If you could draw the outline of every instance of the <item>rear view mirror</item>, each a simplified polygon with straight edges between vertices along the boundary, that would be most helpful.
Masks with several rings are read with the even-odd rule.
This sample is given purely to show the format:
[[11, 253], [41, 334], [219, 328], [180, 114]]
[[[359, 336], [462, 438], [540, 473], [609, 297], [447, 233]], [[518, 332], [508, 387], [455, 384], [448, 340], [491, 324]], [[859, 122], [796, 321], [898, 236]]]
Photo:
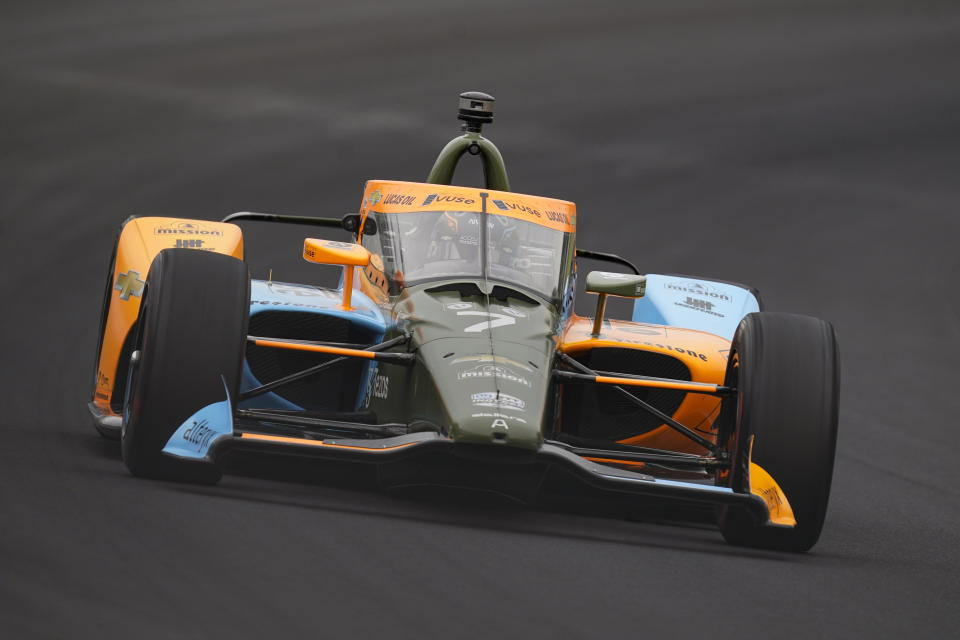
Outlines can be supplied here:
[[645, 292], [646, 276], [598, 271], [593, 271], [588, 273], [586, 280], [586, 292], [610, 295], [621, 297], [636, 298], [643, 297]]
[[310, 238], [304, 240], [303, 257], [307, 261], [319, 264], [344, 265], [343, 296], [341, 308], [348, 311], [352, 309], [350, 305], [352, 293], [354, 267], [365, 267], [369, 264], [371, 255], [367, 249], [358, 244]]
[[352, 266], [368, 266], [370, 258], [370, 252], [359, 244], [310, 238], [306, 238], [304, 242], [303, 256], [305, 260], [313, 263]]
[[588, 272], [586, 280], [586, 292], [599, 294], [592, 335], [599, 336], [602, 323], [607, 295], [631, 298], [639, 298], [645, 296], [646, 276], [640, 275], [596, 271]]
[[[351, 213], [344, 216], [341, 221], [342, 228], [347, 231], [357, 235], [359, 230], [362, 219], [360, 215]], [[375, 235], [377, 232], [377, 225], [375, 220], [372, 216], [368, 215], [363, 223], [363, 231], [364, 235]]]

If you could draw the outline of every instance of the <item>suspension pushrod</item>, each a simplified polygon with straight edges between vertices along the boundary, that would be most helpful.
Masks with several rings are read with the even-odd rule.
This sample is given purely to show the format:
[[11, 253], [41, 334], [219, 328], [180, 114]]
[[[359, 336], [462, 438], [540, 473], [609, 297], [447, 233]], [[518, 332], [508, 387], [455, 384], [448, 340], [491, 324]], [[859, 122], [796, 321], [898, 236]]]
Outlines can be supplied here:
[[387, 362], [409, 364], [415, 359], [416, 355], [408, 353], [382, 353], [367, 349], [356, 349], [331, 346], [323, 344], [292, 340], [288, 340], [248, 336], [248, 340], [257, 346], [328, 354], [349, 357], [355, 357]]
[[575, 454], [591, 459], [612, 460], [639, 463], [664, 464], [687, 468], [709, 468], [723, 465], [724, 463], [715, 458], [711, 457], [684, 455], [677, 455], [666, 451], [662, 453], [635, 452], [613, 449], [604, 449], [575, 446], [557, 441], [547, 441], [551, 444], [561, 446]]
[[[612, 388], [637, 406], [660, 419], [667, 425], [711, 452], [715, 454], [718, 450], [717, 445], [646, 402], [642, 400], [617, 384]], [[566, 354], [558, 351], [558, 356], [563, 362], [585, 374], [596, 377], [597, 373]], [[554, 375], [570, 372], [555, 371]]]
[[[312, 376], [347, 360], [347, 356], [342, 356], [286, 376], [239, 394], [238, 400], [244, 400], [264, 394], [282, 386], [290, 384]], [[379, 351], [409, 341], [409, 335], [402, 335], [385, 342], [368, 347], [367, 351]], [[394, 354], [398, 355], [414, 355], [412, 354]]]
[[[690, 383], [688, 381], [648, 376], [618, 372], [613, 372], [596, 370], [595, 372], [598, 376], [607, 377], [617, 377], [641, 380], [648, 380], [668, 382], [673, 382]], [[708, 386], [702, 393], [721, 396], [730, 395], [735, 395], [737, 391], [735, 387], [731, 387], [709, 383], [694, 383], [689, 384], [704, 384]], [[715, 387], [715, 391], [710, 391], [708, 387]]]
[[584, 374], [558, 370], [554, 372], [554, 376], [562, 381], [573, 381], [594, 384], [620, 385], [677, 390], [710, 394], [721, 394], [727, 392], [727, 388], [713, 384], [634, 376], [629, 377], [617, 375], [607, 375], [602, 372], [596, 372], [596, 375]]

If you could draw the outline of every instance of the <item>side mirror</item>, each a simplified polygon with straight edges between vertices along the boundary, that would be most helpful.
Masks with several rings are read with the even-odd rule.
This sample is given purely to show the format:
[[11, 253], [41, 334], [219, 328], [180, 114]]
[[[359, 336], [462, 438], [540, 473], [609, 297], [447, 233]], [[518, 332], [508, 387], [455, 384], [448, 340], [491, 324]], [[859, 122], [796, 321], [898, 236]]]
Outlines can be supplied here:
[[[342, 228], [356, 236], [358, 233], [362, 219], [359, 214], [352, 213], [344, 215], [341, 221]], [[364, 235], [375, 235], [377, 232], [377, 227], [376, 220], [369, 214], [363, 224], [363, 231]]]
[[640, 275], [596, 271], [588, 272], [586, 280], [586, 292], [599, 294], [592, 335], [599, 336], [602, 323], [607, 295], [631, 298], [639, 298], [645, 296], [646, 276]]
[[348, 311], [352, 309], [350, 305], [353, 285], [353, 266], [365, 267], [369, 264], [371, 255], [367, 249], [358, 244], [310, 238], [304, 240], [303, 258], [307, 261], [319, 264], [344, 265], [344, 274], [343, 297], [341, 308]]

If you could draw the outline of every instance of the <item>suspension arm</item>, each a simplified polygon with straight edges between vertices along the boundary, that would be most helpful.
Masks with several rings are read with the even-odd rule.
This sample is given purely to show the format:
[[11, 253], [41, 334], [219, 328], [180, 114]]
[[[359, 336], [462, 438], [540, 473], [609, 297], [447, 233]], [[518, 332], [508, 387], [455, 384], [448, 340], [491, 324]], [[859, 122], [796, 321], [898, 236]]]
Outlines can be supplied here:
[[[634, 395], [619, 385], [629, 380], [634, 380], [629, 378], [621, 378], [619, 383], [613, 381], [608, 384], [614, 384], [613, 389], [638, 407], [660, 419], [671, 428], [695, 442], [715, 455], [719, 453], [719, 447], [713, 442], [675, 420], [671, 417]], [[597, 373], [566, 354], [558, 352], [559, 359], [568, 365], [578, 370], [587, 377], [598, 377]], [[565, 374], [569, 376], [570, 372], [559, 371], [555, 370], [553, 375], [563, 381]], [[649, 385], [634, 385], [638, 386], [651, 386]], [[680, 384], [684, 381], [675, 381]]]

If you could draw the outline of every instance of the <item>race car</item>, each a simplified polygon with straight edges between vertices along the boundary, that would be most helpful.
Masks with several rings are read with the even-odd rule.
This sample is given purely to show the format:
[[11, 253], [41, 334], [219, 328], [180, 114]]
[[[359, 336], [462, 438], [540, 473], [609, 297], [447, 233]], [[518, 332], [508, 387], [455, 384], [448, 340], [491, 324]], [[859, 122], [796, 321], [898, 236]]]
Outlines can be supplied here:
[[[211, 483], [219, 480], [224, 456], [233, 451], [282, 453], [310, 458], [370, 462], [383, 486], [445, 485], [494, 491], [533, 501], [544, 486], [562, 477], [639, 504], [681, 504], [712, 509], [724, 538], [732, 544], [800, 552], [812, 548], [821, 533], [829, 497], [838, 425], [839, 358], [835, 331], [829, 323], [811, 317], [765, 311], [756, 289], [720, 280], [669, 274], [643, 273], [624, 257], [576, 248], [577, 207], [570, 201], [511, 192], [503, 157], [481, 128], [492, 121], [494, 98], [482, 92], [461, 93], [458, 113], [464, 132], [445, 145], [424, 183], [369, 180], [358, 212], [337, 219], [239, 212], [217, 222], [160, 217], [131, 217], [120, 228], [107, 274], [90, 410], [100, 434], [121, 440], [122, 460], [135, 476]], [[311, 263], [343, 267], [337, 288], [251, 279], [244, 257], [243, 231], [234, 223], [246, 220], [342, 229], [353, 235], [354, 243], [306, 236], [301, 257]], [[593, 317], [582, 317], [573, 311], [579, 258], [608, 261], [616, 270], [587, 272], [584, 291], [597, 299]], [[465, 153], [481, 157], [485, 188], [452, 186], [454, 170]], [[608, 296], [634, 299], [630, 321], [604, 317]]]

